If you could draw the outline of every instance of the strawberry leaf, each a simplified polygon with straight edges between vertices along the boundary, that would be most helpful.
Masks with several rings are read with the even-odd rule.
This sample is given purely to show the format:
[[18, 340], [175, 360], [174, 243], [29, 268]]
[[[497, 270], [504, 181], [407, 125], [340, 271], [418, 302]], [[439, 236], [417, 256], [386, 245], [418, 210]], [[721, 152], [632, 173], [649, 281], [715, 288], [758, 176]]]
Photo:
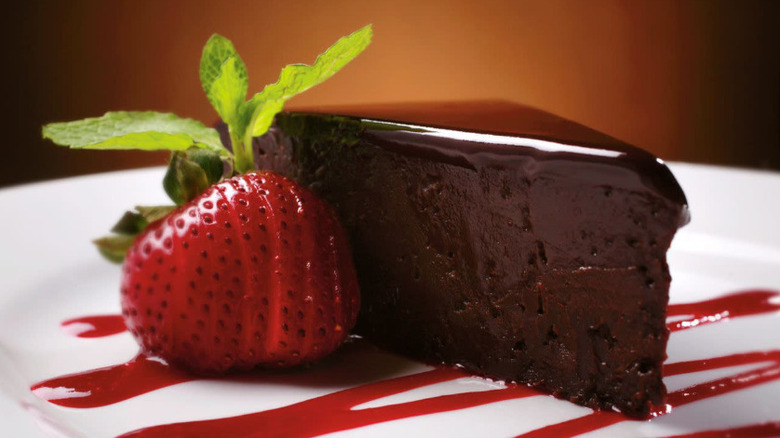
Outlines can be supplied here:
[[182, 204], [192, 199], [220, 180], [223, 175], [224, 165], [219, 156], [211, 152], [194, 149], [186, 152], [173, 152], [170, 160], [168, 169], [163, 180], [163, 187], [171, 199], [178, 205]]
[[186, 152], [187, 159], [194, 162], [202, 168], [206, 173], [208, 179], [211, 184], [219, 182], [226, 173], [226, 166], [229, 170], [231, 164], [229, 160], [222, 160], [221, 157], [209, 151], [200, 149], [192, 149]]
[[136, 235], [124, 235], [116, 234], [114, 235], [106, 236], [93, 241], [101, 254], [107, 259], [115, 263], [120, 263], [123, 261], [128, 250], [132, 245], [135, 239]]
[[148, 222], [146, 220], [140, 213], [133, 211], [127, 211], [113, 227], [112, 226], [111, 232], [123, 235], [135, 235], [139, 233], [148, 226]]
[[[139, 215], [145, 220], [147, 225], [161, 219], [165, 217], [169, 214], [176, 209], [176, 206], [165, 205], [163, 206], [136, 206], [135, 208]], [[146, 228], [144, 227], [141, 231]]]
[[230, 154], [222, 145], [217, 131], [191, 119], [181, 118], [173, 114], [148, 111], [150, 112], [110, 112], [101, 117], [84, 119], [77, 121], [47, 124], [43, 128], [43, 137], [51, 140], [60, 145], [78, 149], [133, 150], [163, 150], [182, 151], [193, 147], [206, 149], [222, 155]]
[[108, 260], [119, 264], [123, 261], [127, 251], [132, 245], [136, 236], [142, 232], [152, 223], [165, 217], [177, 208], [175, 206], [137, 206], [134, 211], [127, 211], [114, 226], [111, 230], [113, 234], [99, 238], [93, 241], [102, 255]]
[[149, 224], [161, 219], [170, 214], [177, 206], [164, 205], [166, 206], [136, 206], [134, 211], [127, 211], [113, 227], [111, 230], [112, 233], [124, 235], [136, 235], [142, 232]]

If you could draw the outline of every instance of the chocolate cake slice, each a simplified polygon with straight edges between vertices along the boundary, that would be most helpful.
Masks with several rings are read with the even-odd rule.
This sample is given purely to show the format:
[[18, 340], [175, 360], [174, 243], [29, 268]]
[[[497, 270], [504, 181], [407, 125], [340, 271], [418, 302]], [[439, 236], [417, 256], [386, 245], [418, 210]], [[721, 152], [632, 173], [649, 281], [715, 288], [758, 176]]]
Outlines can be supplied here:
[[256, 140], [257, 167], [274, 170], [308, 185], [333, 206], [348, 232], [364, 301], [356, 331], [381, 346], [425, 362], [459, 365], [471, 372], [493, 378], [524, 383], [582, 405], [602, 409], [616, 409], [632, 417], [644, 417], [665, 398], [662, 370], [668, 334], [665, 323], [670, 277], [665, 254], [677, 229], [689, 220], [685, 196], [668, 168], [651, 154], [583, 126], [535, 109], [503, 102], [468, 102], [443, 104], [381, 105], [281, 113], [270, 133]]

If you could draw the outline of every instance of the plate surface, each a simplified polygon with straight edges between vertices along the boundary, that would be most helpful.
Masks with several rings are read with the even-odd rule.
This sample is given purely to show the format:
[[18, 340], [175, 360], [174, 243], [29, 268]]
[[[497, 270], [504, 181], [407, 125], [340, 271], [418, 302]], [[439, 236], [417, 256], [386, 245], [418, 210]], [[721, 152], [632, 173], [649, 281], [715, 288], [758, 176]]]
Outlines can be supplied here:
[[[138, 348], [128, 333], [93, 339], [71, 337], [60, 328], [61, 321], [80, 316], [118, 313], [118, 268], [103, 261], [88, 241], [108, 230], [121, 213], [132, 205], [166, 203], [160, 184], [164, 169], [158, 168], [96, 175], [0, 190], [0, 243], [0, 419], [0, 436], [36, 436], [109, 437], [150, 425], [239, 415], [286, 405], [361, 384], [425, 371], [427, 367], [359, 344], [347, 349], [309, 372], [240, 381], [200, 380], [179, 384], [104, 407], [89, 409], [64, 408], [38, 399], [28, 389], [34, 383], [54, 377], [125, 362], [134, 356]], [[689, 198], [693, 219], [676, 237], [668, 257], [673, 277], [671, 302], [706, 300], [727, 293], [753, 289], [780, 290], [780, 174], [674, 163], [671, 167]], [[392, 421], [332, 434], [339, 437], [376, 436], [464, 436], [509, 437], [587, 414], [593, 411], [541, 395], [453, 411]], [[591, 433], [587, 436], [644, 437], [666, 436], [780, 420], [780, 379], [765, 384], [682, 406], [649, 422], [623, 422]], [[673, 333], [668, 346], [669, 363], [753, 351], [780, 350], [780, 314], [774, 313], [740, 318]], [[502, 384], [474, 378], [463, 378], [380, 399], [359, 407], [367, 408], [459, 392], [494, 390]], [[665, 380], [670, 391], [756, 367], [752, 365], [669, 377]]]

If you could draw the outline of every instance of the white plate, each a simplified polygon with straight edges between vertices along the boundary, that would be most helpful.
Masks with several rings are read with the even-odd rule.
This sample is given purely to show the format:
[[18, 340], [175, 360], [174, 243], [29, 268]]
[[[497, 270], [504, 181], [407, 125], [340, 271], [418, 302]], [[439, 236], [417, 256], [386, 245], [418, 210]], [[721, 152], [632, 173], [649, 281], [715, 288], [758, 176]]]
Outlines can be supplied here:
[[[60, 322], [71, 317], [118, 312], [118, 268], [103, 262], [88, 241], [108, 230], [122, 212], [133, 205], [161, 203], [167, 201], [160, 187], [162, 168], [90, 176], [27, 186], [0, 191], [0, 279], [0, 436], [19, 437], [44, 436], [41, 427], [54, 436], [110, 437], [149, 425], [236, 415], [281, 406], [369, 381], [419, 372], [426, 367], [385, 353], [365, 351], [334, 361], [337, 375], [350, 378], [333, 378], [315, 386], [303, 376], [299, 382], [239, 384], [208, 380], [183, 383], [105, 407], [90, 409], [63, 408], [43, 401], [30, 394], [29, 385], [49, 378], [123, 362], [134, 356], [138, 348], [127, 333], [92, 339], [70, 337], [60, 329]], [[780, 290], [780, 232], [777, 227], [780, 216], [780, 174], [681, 164], [671, 166], [689, 198], [694, 221], [678, 233], [669, 256], [673, 277], [672, 302], [696, 301], [739, 290], [760, 288]], [[545, 396], [499, 402], [469, 409], [398, 420], [338, 433], [333, 436], [460, 436], [507, 437], [592, 412], [590, 410]], [[780, 380], [687, 405], [650, 422], [625, 422], [594, 432], [588, 436], [661, 436], [780, 420]], [[670, 363], [747, 351], [780, 349], [780, 315], [776, 313], [742, 318], [672, 334], [668, 350]], [[423, 398], [436, 394], [494, 389], [498, 384], [470, 377], [382, 400], [378, 404]], [[735, 369], [667, 378], [667, 385], [673, 390], [730, 373]]]

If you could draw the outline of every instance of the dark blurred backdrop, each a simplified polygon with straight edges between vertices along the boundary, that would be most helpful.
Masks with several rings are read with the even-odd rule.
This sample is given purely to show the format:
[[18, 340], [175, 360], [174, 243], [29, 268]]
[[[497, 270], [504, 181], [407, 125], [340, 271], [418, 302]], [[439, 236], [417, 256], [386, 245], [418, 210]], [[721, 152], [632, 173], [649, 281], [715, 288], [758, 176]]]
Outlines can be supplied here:
[[252, 93], [274, 80], [283, 64], [310, 61], [333, 41], [369, 22], [375, 25], [375, 42], [363, 56], [327, 83], [293, 100], [292, 105], [500, 98], [534, 105], [593, 127], [651, 151], [665, 159], [760, 168], [780, 168], [780, 1], [497, 1], [489, 0], [437, 1], [401, 0], [374, 2], [356, 0], [216, 1], [123, 1], [85, 0], [18, 2], [4, 8], [6, 40], [2, 72], [6, 127], [0, 186], [77, 174], [165, 163], [165, 154], [62, 150], [40, 139], [41, 124], [100, 115], [109, 110], [160, 110], [208, 121], [217, 120], [199, 87], [198, 64], [202, 46], [213, 31], [231, 38], [249, 66]]

